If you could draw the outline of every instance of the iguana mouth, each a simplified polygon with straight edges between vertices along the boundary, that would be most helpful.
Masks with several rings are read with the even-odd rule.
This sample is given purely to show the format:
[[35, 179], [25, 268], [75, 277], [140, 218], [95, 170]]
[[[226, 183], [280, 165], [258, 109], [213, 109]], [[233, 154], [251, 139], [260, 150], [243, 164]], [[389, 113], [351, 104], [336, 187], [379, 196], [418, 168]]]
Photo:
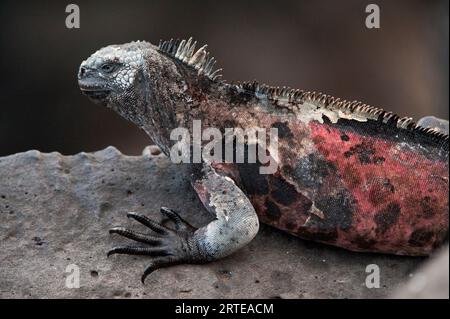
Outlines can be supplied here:
[[84, 79], [79, 79], [78, 82], [79, 87], [83, 94], [87, 96], [94, 101], [103, 100], [109, 95], [111, 91], [108, 86], [103, 83], [102, 82], [95, 79], [89, 78], [82, 78]]
[[106, 98], [110, 93], [110, 90], [98, 89], [92, 90], [94, 89], [87, 89], [81, 88], [82, 93], [92, 99], [97, 100], [102, 100]]
[[81, 81], [79, 81], [79, 87], [83, 94], [94, 100], [101, 100], [105, 99], [110, 93], [112, 91], [108, 89], [103, 86], [93, 85], [90, 83], [84, 83]]

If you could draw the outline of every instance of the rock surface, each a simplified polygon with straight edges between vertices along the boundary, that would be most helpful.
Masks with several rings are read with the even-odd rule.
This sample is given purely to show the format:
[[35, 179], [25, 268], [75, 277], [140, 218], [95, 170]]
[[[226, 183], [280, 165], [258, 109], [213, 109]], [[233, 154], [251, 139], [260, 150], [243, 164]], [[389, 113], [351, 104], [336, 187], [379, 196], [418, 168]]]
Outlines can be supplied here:
[[[113, 246], [128, 240], [109, 235], [108, 228], [122, 224], [139, 230], [141, 226], [126, 219], [126, 211], [142, 212], [160, 220], [159, 207], [166, 206], [180, 211], [182, 216], [196, 226], [203, 225], [213, 218], [203, 210], [199, 201], [184, 177], [183, 166], [174, 165], [154, 148], [147, 148], [142, 156], [132, 157], [123, 155], [112, 146], [104, 150], [90, 154], [82, 153], [72, 156], [63, 156], [58, 153], [45, 154], [33, 151], [0, 158], [0, 298], [238, 298], [375, 298], [388, 296], [403, 282], [407, 280], [424, 259], [418, 258], [356, 253], [301, 240], [264, 225], [253, 242], [232, 256], [206, 265], [181, 265], [157, 271], [148, 277], [145, 285], [141, 285], [140, 278], [149, 258], [117, 255], [106, 258], [106, 252]], [[365, 284], [368, 264], [377, 264], [380, 269], [380, 288], [367, 288]], [[73, 264], [80, 269], [80, 288], [66, 288], [67, 267]]]
[[407, 299], [449, 299], [449, 248], [448, 246], [440, 250], [436, 257], [429, 261], [417, 271], [407, 283], [401, 286], [393, 296], [394, 298]]

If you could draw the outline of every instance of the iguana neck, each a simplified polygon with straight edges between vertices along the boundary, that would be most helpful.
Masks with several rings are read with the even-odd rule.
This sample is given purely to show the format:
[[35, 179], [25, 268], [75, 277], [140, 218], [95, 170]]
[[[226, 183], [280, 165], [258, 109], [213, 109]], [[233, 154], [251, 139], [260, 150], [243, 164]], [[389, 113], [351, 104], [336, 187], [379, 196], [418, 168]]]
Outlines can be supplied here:
[[165, 154], [169, 156], [170, 148], [174, 142], [170, 140], [170, 134], [173, 129], [181, 127], [192, 130], [193, 120], [200, 120], [206, 117], [207, 111], [205, 106], [221, 103], [220, 97], [227, 89], [227, 85], [221, 82], [216, 82], [204, 76], [199, 76], [195, 70], [174, 59], [161, 55], [155, 56], [154, 51], [149, 51], [145, 70], [139, 74], [135, 83], [137, 96], [131, 95], [126, 105], [115, 109], [119, 114], [135, 124], [147, 133], [154, 143], [158, 145]]

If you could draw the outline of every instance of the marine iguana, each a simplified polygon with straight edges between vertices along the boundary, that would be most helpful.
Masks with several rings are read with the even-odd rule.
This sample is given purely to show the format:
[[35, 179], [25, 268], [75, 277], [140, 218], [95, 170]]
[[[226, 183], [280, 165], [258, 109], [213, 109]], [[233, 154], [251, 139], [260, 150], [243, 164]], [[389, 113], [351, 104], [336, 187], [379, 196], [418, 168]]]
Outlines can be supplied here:
[[200, 164], [192, 164], [191, 183], [206, 209], [216, 218], [205, 226], [197, 229], [181, 218], [178, 213], [162, 206], [161, 213], [173, 222], [173, 226], [159, 223], [141, 214], [131, 212], [127, 215], [153, 230], [153, 234], [143, 234], [121, 227], [114, 227], [109, 231], [147, 245], [115, 247], [108, 254], [150, 255], [152, 260], [142, 276], [142, 282], [155, 269], [181, 263], [204, 263], [229, 255], [249, 243], [257, 233], [260, 221], [299, 237], [345, 248], [353, 251], [386, 253], [402, 255], [427, 255], [448, 238], [448, 189], [448, 135], [416, 124], [411, 118], [402, 118], [390, 112], [355, 101], [351, 102], [320, 93], [269, 86], [255, 82], [227, 83], [221, 79], [220, 69], [214, 70], [215, 61], [203, 46], [195, 51], [196, 43], [191, 39], [163, 41], [158, 46], [142, 41], [108, 46], [97, 51], [80, 65], [78, 76], [79, 87], [91, 100], [109, 107], [144, 130], [165, 154], [169, 155], [171, 146], [170, 131], [178, 127], [192, 128], [192, 120], [202, 120], [202, 126], [223, 129], [229, 127], [247, 128], [252, 127], [277, 128], [279, 133], [276, 173], [264, 175], [259, 173], [260, 163], [219, 163], [204, 161]]

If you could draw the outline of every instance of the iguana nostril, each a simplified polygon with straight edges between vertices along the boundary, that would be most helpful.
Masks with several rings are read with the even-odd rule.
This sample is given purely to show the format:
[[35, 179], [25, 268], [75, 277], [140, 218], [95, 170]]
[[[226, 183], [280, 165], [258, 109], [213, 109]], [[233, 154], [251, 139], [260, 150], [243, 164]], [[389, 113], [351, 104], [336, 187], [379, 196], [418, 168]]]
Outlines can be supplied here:
[[87, 71], [85, 67], [80, 67], [78, 75], [78, 78], [81, 78], [85, 75], [86, 71]]

